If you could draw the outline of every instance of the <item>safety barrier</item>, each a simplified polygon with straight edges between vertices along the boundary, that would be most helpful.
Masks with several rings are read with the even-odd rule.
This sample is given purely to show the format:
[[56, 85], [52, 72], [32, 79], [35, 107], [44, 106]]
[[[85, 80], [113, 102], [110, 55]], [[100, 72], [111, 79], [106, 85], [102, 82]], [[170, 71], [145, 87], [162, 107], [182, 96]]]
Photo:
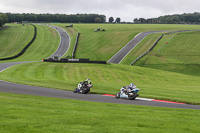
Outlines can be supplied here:
[[75, 54], [77, 46], [80, 33], [78, 31], [75, 44], [74, 49], [72, 55], [73, 60], [75, 58]]
[[106, 64], [106, 61], [91, 61], [88, 59], [66, 59], [56, 60], [52, 58], [48, 58], [50, 59], [43, 59], [44, 62], [48, 62], [63, 63], [89, 63], [102, 64]]
[[22, 55], [34, 41], [36, 38], [37, 33], [37, 29], [35, 25], [31, 24], [34, 26], [34, 35], [32, 39], [22, 50], [23, 51], [21, 51], [16, 55], [13, 56], [0, 59], [1, 60], [10, 60], [18, 57]]
[[143, 57], [152, 50], [153, 50], [153, 49], [158, 43], [162, 38], [164, 35], [174, 34], [175, 33], [186, 32], [199, 31], [200, 31], [200, 29], [196, 30], [182, 30], [170, 32], [162, 34], [153, 46], [147, 51], [143, 54], [141, 56], [137, 57], [138, 58], [134, 60], [130, 65], [132, 65], [136, 63], [137, 61]]

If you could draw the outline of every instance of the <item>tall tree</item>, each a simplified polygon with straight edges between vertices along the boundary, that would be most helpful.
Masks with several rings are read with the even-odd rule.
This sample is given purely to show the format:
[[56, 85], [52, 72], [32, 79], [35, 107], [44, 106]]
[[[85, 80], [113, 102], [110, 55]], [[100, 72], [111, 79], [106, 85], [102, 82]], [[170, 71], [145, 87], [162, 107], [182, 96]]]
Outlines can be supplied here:
[[114, 20], [114, 18], [112, 17], [109, 18], [109, 23], [112, 23]]
[[134, 23], [138, 23], [138, 19], [136, 17], [133, 21]]
[[8, 20], [7, 16], [4, 14], [0, 13], [0, 27], [4, 25]]
[[116, 23], [120, 23], [121, 19], [119, 17], [117, 18], [116, 19]]

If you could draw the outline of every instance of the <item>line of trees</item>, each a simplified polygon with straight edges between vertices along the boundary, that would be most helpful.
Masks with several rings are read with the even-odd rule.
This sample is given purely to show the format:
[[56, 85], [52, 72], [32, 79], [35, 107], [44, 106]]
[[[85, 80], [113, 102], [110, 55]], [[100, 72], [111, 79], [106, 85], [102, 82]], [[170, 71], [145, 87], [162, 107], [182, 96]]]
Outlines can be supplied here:
[[7, 17], [8, 17], [8, 21], [9, 23], [14, 22], [20, 22], [24, 21], [33, 22], [52, 22], [69, 23], [104, 23], [106, 21], [106, 17], [105, 15], [93, 14], [73, 14], [69, 15], [63, 14], [52, 14], [46, 13], [48, 14], [43, 14], [25, 13], [21, 14], [17, 13], [6, 13]]
[[7, 16], [5, 14], [1, 13], [0, 14], [0, 27], [2, 27], [8, 20]]
[[135, 24], [136, 23], [143, 23], [141, 24], [148, 23], [154, 23], [169, 24], [200, 24], [200, 13], [198, 12], [194, 12], [196, 13], [187, 13], [181, 14], [169, 15], [161, 16], [157, 18], [146, 19], [142, 18], [136, 18], [133, 20]]

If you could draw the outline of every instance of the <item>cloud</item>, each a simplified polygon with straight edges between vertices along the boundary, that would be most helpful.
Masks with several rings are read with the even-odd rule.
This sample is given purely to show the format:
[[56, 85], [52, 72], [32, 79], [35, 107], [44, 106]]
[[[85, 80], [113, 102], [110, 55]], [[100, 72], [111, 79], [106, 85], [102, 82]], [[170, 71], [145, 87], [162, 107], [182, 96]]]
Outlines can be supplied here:
[[1, 12], [24, 13], [61, 13], [65, 14], [88, 13], [94, 13], [103, 14], [107, 16], [107, 19], [112, 16], [113, 18], [120, 17], [122, 21], [133, 21], [134, 18], [147, 18], [158, 17], [162, 15], [186, 13], [199, 12], [200, 8], [199, 10], [200, 1], [195, 0], [169, 0], [165, 1], [157, 0], [27, 0], [13, 0], [0, 0], [0, 6]]

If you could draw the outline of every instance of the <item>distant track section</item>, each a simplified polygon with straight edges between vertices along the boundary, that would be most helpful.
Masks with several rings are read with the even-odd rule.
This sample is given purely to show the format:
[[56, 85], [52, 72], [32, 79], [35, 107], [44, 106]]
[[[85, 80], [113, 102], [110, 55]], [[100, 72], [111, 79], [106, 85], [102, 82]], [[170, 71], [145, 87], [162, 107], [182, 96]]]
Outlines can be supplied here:
[[54, 57], [58, 58], [62, 57], [68, 50], [70, 45], [70, 38], [66, 31], [63, 29], [59, 27], [51, 25], [48, 25], [51, 27], [55, 29], [59, 34], [61, 39], [60, 44], [58, 48], [55, 53], [50, 56], [49, 58], [56, 58]]
[[158, 33], [167, 32], [165, 31], [151, 31], [147, 32], [143, 32], [137, 35], [127, 44], [118, 52], [109, 60], [108, 59], [108, 63], [112, 63], [119, 64], [129, 53], [134, 47], [138, 44], [147, 36], [153, 33]]

